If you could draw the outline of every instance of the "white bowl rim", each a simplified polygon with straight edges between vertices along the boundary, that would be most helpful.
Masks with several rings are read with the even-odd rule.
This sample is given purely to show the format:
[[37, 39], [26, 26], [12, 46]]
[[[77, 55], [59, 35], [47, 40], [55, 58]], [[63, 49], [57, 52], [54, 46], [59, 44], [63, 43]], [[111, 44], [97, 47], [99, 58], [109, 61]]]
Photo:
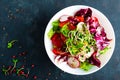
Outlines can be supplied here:
[[[59, 11], [52, 17], [48, 23], [48, 24], [45, 30], [44, 39], [44, 43], [46, 51], [48, 56], [52, 62], [53, 64], [63, 71], [73, 75], [86, 75], [94, 73], [100, 70], [101, 69], [108, 63], [112, 56], [115, 48], [115, 43], [116, 39], [115, 41], [116, 37], [115, 39], [115, 33], [113, 27], [111, 23], [105, 15], [101, 12], [95, 8], [91, 7], [92, 6], [80, 5], [71, 5], [73, 6], [69, 6], [65, 8], [64, 8]], [[104, 65], [103, 65], [99, 68], [90, 72], [87, 72], [83, 74], [69, 73], [71, 72], [66, 71], [62, 68], [60, 68], [57, 64], [56, 66], [55, 61], [54, 63], [51, 58], [50, 58], [48, 52], [46, 44], [45, 46], [46, 42], [46, 38], [45, 40], [46, 36], [47, 33], [46, 32], [48, 26], [55, 15], [56, 15], [61, 11], [68, 8], [75, 7], [80, 7], [78, 6], [83, 7], [93, 9], [97, 11], [103, 15], [103, 17], [105, 17], [108, 21], [112, 29], [114, 37], [112, 38], [114, 38], [114, 42], [112, 43], [114, 43], [112, 51], [110, 56]], [[63, 13], [63, 15], [64, 15], [64, 14]]]

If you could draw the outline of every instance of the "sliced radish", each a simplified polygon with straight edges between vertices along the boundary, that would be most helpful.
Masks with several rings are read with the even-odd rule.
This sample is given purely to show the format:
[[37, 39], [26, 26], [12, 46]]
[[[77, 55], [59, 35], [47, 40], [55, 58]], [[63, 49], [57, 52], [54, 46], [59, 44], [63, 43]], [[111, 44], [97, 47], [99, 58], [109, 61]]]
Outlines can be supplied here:
[[69, 15], [62, 15], [59, 19], [60, 22], [64, 22], [68, 20]]
[[73, 57], [69, 57], [67, 63], [71, 68], [78, 68], [80, 65], [80, 63], [77, 58]]

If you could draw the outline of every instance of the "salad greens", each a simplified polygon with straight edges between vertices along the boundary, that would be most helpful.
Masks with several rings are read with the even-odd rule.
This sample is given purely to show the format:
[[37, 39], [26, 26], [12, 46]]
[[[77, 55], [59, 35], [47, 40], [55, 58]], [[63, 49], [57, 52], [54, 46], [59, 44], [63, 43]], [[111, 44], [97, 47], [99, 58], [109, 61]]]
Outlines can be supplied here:
[[57, 20], [53, 22], [52, 21], [52, 26], [53, 26], [48, 33], [48, 37], [51, 38], [58, 29], [59, 27], [58, 28], [59, 24], [59, 21]]
[[48, 37], [50, 38], [54, 35], [55, 31], [53, 29], [52, 27], [48, 33]]
[[57, 30], [59, 25], [59, 21], [57, 20], [53, 22], [52, 21], [53, 31], [56, 31]]
[[68, 29], [68, 25], [66, 23], [60, 30], [61, 33], [66, 37], [68, 37], [68, 34], [70, 30]]
[[[68, 50], [71, 54], [71, 55], [75, 55], [79, 52], [85, 51], [86, 53], [90, 52], [90, 47], [94, 45], [95, 45], [95, 41], [90, 33], [87, 28], [85, 24], [83, 26], [82, 24], [82, 28], [81, 26], [82, 30], [78, 29], [77, 31], [77, 29], [73, 31], [69, 31], [68, 35], [68, 39], [67, 39], [66, 43]], [[65, 31], [67, 31], [66, 29]]]
[[86, 61], [85, 62], [81, 62], [80, 68], [86, 71], [88, 71], [94, 66]]
[[107, 47], [102, 50], [98, 52], [101, 54], [103, 54], [107, 52], [110, 48], [108, 47]]

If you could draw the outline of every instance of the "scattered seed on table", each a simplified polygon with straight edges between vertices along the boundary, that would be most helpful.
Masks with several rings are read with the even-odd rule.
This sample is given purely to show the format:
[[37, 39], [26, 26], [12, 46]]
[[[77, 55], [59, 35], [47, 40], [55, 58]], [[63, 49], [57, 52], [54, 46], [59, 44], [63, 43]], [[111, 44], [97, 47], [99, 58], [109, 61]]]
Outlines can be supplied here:
[[32, 64], [31, 67], [34, 68], [35, 66], [36, 65]]
[[4, 26], [3, 28], [4, 32], [6, 28]]
[[34, 80], [38, 79], [37, 78], [37, 76], [35, 75], [33, 76]]
[[4, 55], [5, 54], [1, 54], [2, 58]]
[[16, 56], [12, 56], [12, 58], [16, 58]]
[[56, 76], [55, 79], [58, 79]]
[[48, 73], [49, 77], [51, 74], [52, 73]]

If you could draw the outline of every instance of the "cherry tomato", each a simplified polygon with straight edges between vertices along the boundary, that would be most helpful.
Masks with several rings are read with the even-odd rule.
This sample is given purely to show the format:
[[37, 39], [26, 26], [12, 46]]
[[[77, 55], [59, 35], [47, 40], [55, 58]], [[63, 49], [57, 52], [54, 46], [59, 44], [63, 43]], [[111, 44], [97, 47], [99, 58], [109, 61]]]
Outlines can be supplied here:
[[68, 52], [64, 52], [61, 50], [57, 48], [53, 48], [52, 52], [56, 55], [65, 55], [63, 56], [68, 55]]
[[60, 35], [60, 33], [56, 33], [52, 36], [51, 41], [52, 39], [52, 44], [58, 48], [59, 48], [63, 47], [64, 43], [61, 38]]
[[74, 57], [69, 57], [67, 63], [71, 68], [78, 68], [80, 65], [80, 63], [78, 59]]

